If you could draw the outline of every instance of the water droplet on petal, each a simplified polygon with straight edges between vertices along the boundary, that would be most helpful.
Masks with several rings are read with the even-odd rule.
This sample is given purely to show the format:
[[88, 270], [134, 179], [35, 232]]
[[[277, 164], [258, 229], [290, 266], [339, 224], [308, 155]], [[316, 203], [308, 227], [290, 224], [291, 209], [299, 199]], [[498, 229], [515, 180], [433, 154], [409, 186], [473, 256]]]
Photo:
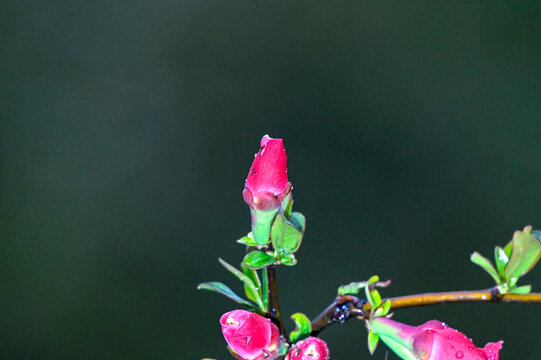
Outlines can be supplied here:
[[458, 351], [457, 353], [456, 351], [455, 357], [458, 359], [462, 359], [464, 357], [464, 353], [462, 351]]

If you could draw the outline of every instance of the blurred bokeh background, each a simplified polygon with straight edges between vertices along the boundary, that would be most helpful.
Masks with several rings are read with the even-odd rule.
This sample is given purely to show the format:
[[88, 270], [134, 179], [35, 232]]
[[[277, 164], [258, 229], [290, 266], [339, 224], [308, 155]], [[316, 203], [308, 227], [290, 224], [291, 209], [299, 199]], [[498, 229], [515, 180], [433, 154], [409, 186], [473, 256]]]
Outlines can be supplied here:
[[[391, 296], [420, 292], [490, 287], [493, 280], [469, 262], [469, 254], [477, 250], [491, 258], [494, 244], [505, 245], [514, 231], [528, 224], [541, 228], [541, 42], [541, 7], [539, 2], [341, 1], [244, 2], [238, 1], [89, 1], [0, 1], [0, 315], [0, 358], [5, 359], [229, 359], [217, 320], [222, 313], [236, 307], [234, 303], [211, 292], [196, 292], [198, 282], [221, 280], [240, 292], [240, 284], [218, 264], [217, 257], [239, 264], [244, 249], [233, 241], [249, 231], [249, 214], [240, 192], [262, 134], [285, 138], [296, 209], [307, 216], [307, 232], [295, 267], [278, 269], [280, 297], [285, 317], [300, 310], [312, 318], [331, 302], [339, 285], [378, 274], [394, 283], [382, 293]], [[398, 311], [394, 319], [413, 324], [436, 318], [464, 331], [479, 345], [504, 338], [503, 359], [538, 359], [541, 307], [532, 305], [460, 304]], [[333, 359], [369, 359], [363, 325], [356, 320], [321, 333], [331, 348]], [[541, 292], [541, 270], [537, 267], [523, 280]], [[380, 345], [373, 359], [397, 359]]]

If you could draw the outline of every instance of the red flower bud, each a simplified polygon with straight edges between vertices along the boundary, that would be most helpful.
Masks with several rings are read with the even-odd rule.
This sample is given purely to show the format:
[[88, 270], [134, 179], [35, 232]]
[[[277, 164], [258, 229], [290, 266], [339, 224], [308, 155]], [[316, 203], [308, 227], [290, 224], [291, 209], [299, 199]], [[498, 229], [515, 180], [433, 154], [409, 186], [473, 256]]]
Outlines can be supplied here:
[[484, 348], [478, 348], [473, 344], [472, 340], [462, 333], [437, 320], [433, 320], [416, 327], [406, 325], [384, 317], [380, 317], [371, 320], [369, 325], [371, 329], [379, 335], [381, 340], [394, 350], [409, 354], [414, 358], [422, 360], [498, 360], [503, 341], [499, 341], [495, 343], [487, 343]]
[[328, 346], [322, 339], [314, 337], [308, 337], [308, 338], [298, 342], [296, 344], [287, 354], [285, 360], [327, 360], [330, 358]]
[[223, 334], [229, 349], [235, 357], [241, 360], [271, 360], [275, 358], [278, 352], [280, 343], [280, 336], [278, 327], [269, 319], [254, 313], [243, 310], [234, 310], [223, 315], [220, 319]]
[[259, 152], [255, 154], [255, 158], [250, 169], [245, 184], [243, 195], [245, 201], [252, 209], [263, 210], [279, 209], [283, 199], [288, 191], [287, 164], [286, 154], [282, 139], [273, 139], [266, 135], [261, 139], [261, 146]]

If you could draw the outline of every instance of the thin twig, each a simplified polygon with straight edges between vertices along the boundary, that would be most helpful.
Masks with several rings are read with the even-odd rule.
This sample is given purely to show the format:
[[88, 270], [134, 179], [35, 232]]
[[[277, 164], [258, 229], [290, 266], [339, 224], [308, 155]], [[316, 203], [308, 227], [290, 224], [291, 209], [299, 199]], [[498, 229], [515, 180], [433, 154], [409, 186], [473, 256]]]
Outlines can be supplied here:
[[[541, 304], [541, 293], [532, 293], [524, 295], [516, 294], [509, 294], [501, 295], [495, 287], [490, 289], [466, 291], [462, 291], [431, 293], [426, 293], [390, 298], [391, 304], [391, 310], [403, 308], [441, 304], [449, 303], [472, 302], [485, 302], [524, 303]], [[340, 296], [311, 322], [312, 327], [312, 331], [311, 335], [315, 336], [325, 328], [330, 325], [337, 322], [341, 323], [355, 317], [365, 319], [370, 315], [371, 306], [367, 302], [350, 295]]]

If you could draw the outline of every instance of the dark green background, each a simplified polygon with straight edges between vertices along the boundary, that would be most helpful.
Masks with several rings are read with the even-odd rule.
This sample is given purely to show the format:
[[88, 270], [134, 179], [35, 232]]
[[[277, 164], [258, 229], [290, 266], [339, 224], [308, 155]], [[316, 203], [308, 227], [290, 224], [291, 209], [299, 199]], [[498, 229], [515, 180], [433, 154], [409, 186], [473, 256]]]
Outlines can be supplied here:
[[[199, 359], [203, 357], [229, 359], [218, 323], [219, 316], [236, 305], [212, 293], [195, 291], [197, 283], [212, 280], [224, 281], [240, 291], [239, 283], [216, 262], [219, 255], [232, 263], [239, 263], [244, 249], [233, 241], [249, 231], [249, 214], [240, 192], [261, 136], [284, 137], [289, 160], [289, 176], [294, 185], [295, 208], [307, 216], [307, 232], [296, 267], [278, 269], [284, 316], [299, 311], [313, 317], [332, 300], [338, 285], [377, 274], [394, 282], [383, 295], [490, 287], [492, 280], [468, 261], [475, 249], [490, 257], [494, 245], [507, 243], [514, 231], [530, 223], [541, 228], [541, 150], [541, 7], [539, 2], [369, 1], [244, 2], [241, 1], [176, 1], [0, 2], [1, 227], [0, 252], [0, 358], [5, 359]], [[473, 337], [477, 345], [504, 338], [503, 359], [539, 359], [539, 305], [461, 304], [397, 311], [395, 319], [414, 325], [437, 317]], [[363, 324], [355, 320], [322, 333], [335, 359], [369, 359]], [[541, 292], [541, 270], [537, 268], [523, 280]], [[373, 359], [385, 359], [385, 347], [381, 345]]]

